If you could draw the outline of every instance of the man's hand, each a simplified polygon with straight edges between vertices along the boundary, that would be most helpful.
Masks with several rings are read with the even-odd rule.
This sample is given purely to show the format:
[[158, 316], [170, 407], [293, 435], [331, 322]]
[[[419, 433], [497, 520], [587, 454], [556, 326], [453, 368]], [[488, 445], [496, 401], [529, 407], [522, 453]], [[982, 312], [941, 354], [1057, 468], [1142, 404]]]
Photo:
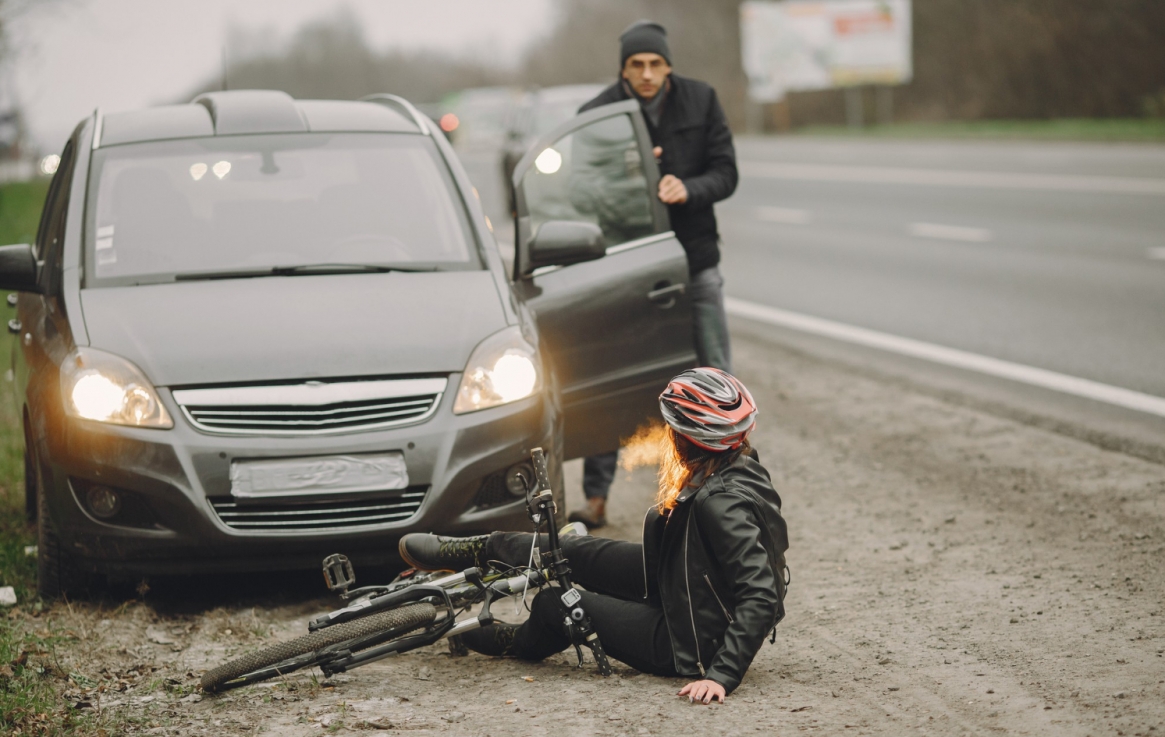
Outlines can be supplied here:
[[673, 175], [667, 174], [661, 180], [659, 186], [659, 197], [662, 202], [666, 204], [680, 204], [685, 203], [688, 199], [688, 191], [682, 181]]
[[681, 697], [687, 695], [690, 703], [701, 702], [704, 704], [709, 704], [716, 699], [723, 704], [725, 700], [726, 696], [724, 687], [718, 683], [712, 680], [700, 680], [688, 684], [677, 694]]

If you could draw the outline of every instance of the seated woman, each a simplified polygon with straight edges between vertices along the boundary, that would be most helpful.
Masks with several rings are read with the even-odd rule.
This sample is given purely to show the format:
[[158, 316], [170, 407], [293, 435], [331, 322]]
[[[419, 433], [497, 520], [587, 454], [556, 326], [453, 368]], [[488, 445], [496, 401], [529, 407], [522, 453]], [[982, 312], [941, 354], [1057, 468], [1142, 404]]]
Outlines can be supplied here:
[[[678, 694], [706, 704], [724, 698], [737, 687], [767, 635], [784, 616], [786, 527], [780, 512], [781, 501], [747, 439], [755, 425], [756, 407], [748, 390], [734, 377], [715, 368], [696, 368], [673, 378], [659, 402], [667, 428], [660, 469], [658, 502], [646, 514], [642, 544], [585, 536], [568, 536], [561, 539], [575, 582], [585, 588], [581, 600], [608, 655], [640, 671], [662, 676], [694, 678]], [[496, 532], [482, 537], [453, 538], [417, 533], [402, 537], [398, 550], [407, 563], [421, 570], [484, 568], [490, 560], [516, 566], [527, 564], [533, 542], [531, 533]], [[563, 625], [564, 611], [552, 587], [535, 596], [528, 621], [520, 625], [497, 623], [462, 635], [465, 646], [484, 654], [536, 661], [569, 648], [570, 642]]]

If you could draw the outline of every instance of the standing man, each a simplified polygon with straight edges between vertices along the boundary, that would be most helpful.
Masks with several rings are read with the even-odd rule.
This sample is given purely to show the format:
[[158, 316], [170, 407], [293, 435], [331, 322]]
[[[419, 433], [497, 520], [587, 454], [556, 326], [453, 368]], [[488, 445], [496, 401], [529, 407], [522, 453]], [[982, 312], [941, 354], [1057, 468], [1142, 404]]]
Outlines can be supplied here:
[[[621, 79], [580, 108], [579, 113], [607, 104], [630, 99], [639, 100], [662, 175], [657, 195], [668, 207], [672, 228], [685, 250], [689, 264], [694, 343], [699, 364], [733, 372], [723, 295], [723, 280], [719, 272], [719, 237], [713, 204], [732, 195], [738, 180], [732, 136], [714, 89], [706, 83], [673, 74], [665, 28], [656, 22], [638, 21], [626, 29], [620, 37]], [[583, 491], [588, 501], [585, 509], [572, 512], [569, 518], [595, 528], [605, 525], [605, 504], [617, 465], [617, 451], [584, 459]]]

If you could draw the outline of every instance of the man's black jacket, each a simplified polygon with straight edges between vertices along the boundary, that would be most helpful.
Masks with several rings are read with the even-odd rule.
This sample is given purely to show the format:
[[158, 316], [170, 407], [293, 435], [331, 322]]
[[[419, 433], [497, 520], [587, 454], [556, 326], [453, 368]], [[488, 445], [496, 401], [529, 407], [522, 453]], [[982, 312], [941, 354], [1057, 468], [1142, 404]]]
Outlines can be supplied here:
[[[654, 145], [662, 148], [661, 175], [671, 174], [682, 180], [688, 191], [688, 202], [668, 206], [671, 226], [687, 254], [691, 274], [716, 265], [720, 259], [718, 244], [719, 238], [713, 204], [730, 196], [735, 190], [738, 180], [732, 136], [714, 89], [703, 82], [672, 74], [658, 128], [645, 116]], [[580, 112], [633, 97], [621, 79], [580, 108]]]
[[648, 511], [644, 526], [643, 550], [648, 604], [662, 607], [669, 631], [677, 673], [713, 679], [731, 693], [739, 684], [766, 636], [784, 616], [785, 570], [784, 552], [788, 549], [787, 528], [780, 512], [781, 501], [765, 468], [753, 457], [742, 454], [736, 461], [707, 479], [699, 488], [689, 488], [682, 492], [670, 516], [661, 516], [655, 508]]

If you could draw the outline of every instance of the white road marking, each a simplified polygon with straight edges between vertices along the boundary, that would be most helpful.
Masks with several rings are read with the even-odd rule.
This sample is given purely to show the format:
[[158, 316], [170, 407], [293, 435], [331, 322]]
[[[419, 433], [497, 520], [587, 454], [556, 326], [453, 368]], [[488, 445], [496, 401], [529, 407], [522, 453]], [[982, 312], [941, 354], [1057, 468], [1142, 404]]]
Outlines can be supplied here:
[[932, 362], [1002, 378], [1159, 416], [1165, 417], [1165, 398], [968, 352], [776, 308], [726, 296], [725, 303], [729, 314], [799, 331], [875, 348]]
[[1155, 247], [1147, 249], [1147, 255], [1149, 259], [1165, 260], [1165, 247]]
[[919, 237], [980, 243], [989, 242], [994, 238], [990, 230], [981, 228], [945, 225], [928, 223], [912, 223], [909, 227], [910, 234]]
[[805, 210], [768, 206], [763, 206], [755, 208], [755, 215], [756, 219], [768, 222], [786, 224], [801, 225], [811, 223], [811, 213]]
[[1165, 195], [1165, 179], [1103, 176], [1034, 174], [964, 170], [949, 170], [821, 164], [763, 162], [740, 162], [738, 165], [742, 176], [801, 181], [816, 181], [850, 183], [1032, 190], [1114, 194]]

